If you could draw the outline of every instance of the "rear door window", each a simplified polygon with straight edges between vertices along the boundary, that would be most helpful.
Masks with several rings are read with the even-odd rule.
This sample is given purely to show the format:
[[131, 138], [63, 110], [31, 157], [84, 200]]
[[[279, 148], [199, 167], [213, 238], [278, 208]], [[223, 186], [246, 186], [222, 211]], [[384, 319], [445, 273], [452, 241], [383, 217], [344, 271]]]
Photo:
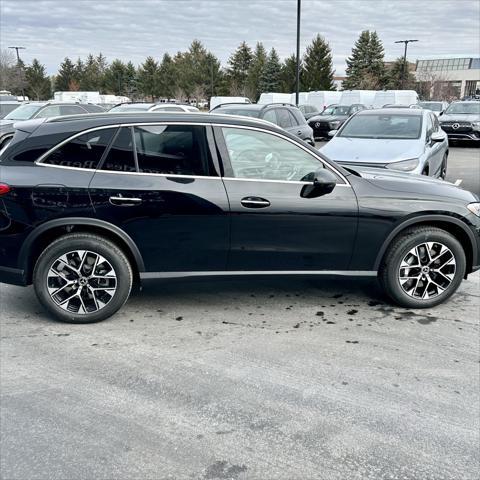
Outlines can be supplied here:
[[189, 125], [155, 125], [151, 126], [138, 126], [134, 128], [135, 142], [137, 153], [139, 172], [157, 174], [168, 174], [206, 176], [215, 175], [210, 152], [207, 141], [205, 127]]
[[101, 170], [121, 172], [136, 172], [136, 168], [133, 147], [132, 127], [121, 127], [118, 131], [110, 149], [101, 167]]
[[95, 130], [76, 137], [55, 150], [42, 161], [44, 164], [69, 167], [92, 169], [96, 169], [100, 161], [116, 130], [115, 128]]
[[63, 105], [61, 106], [60, 107], [60, 114], [63, 115], [68, 115], [83, 114], [88, 113], [82, 107], [74, 105]]
[[276, 113], [274, 109], [271, 109], [266, 111], [263, 117], [264, 120], [268, 121], [277, 125], [278, 125], [278, 122]]
[[59, 105], [52, 105], [44, 108], [39, 111], [40, 112], [33, 117], [35, 118], [46, 118], [58, 116], [62, 115]]
[[278, 125], [282, 128], [290, 128], [293, 126], [292, 119], [291, 115], [289, 114], [288, 110], [281, 108], [282, 109], [277, 109], [277, 111]]

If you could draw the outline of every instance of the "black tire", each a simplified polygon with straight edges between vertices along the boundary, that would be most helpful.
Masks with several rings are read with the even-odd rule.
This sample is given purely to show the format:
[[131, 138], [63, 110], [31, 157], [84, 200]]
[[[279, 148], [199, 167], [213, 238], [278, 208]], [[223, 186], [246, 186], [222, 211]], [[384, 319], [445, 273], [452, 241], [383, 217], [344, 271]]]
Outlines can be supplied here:
[[[458, 288], [465, 274], [466, 268], [466, 258], [464, 250], [461, 244], [453, 235], [439, 228], [426, 226], [409, 229], [393, 240], [385, 255], [379, 270], [379, 280], [386, 294], [400, 306], [408, 308], [428, 308], [433, 307], [447, 300]], [[456, 265], [454, 276], [449, 286], [442, 292], [432, 298], [425, 299], [415, 298], [407, 293], [402, 287], [399, 276], [400, 266], [407, 254], [415, 247], [426, 242], [439, 242], [448, 248], [453, 255]]]
[[447, 173], [448, 160], [448, 156], [447, 153], [445, 153], [443, 158], [441, 167], [440, 172], [440, 179], [445, 180]]
[[[60, 321], [71, 323], [92, 323], [101, 321], [106, 319], [115, 313], [122, 307], [129, 297], [133, 281], [133, 272], [129, 261], [121, 249], [116, 245], [102, 236], [86, 233], [66, 234], [53, 242], [41, 253], [36, 263], [33, 274], [33, 283], [36, 294], [40, 302], [50, 314]], [[63, 255], [77, 250], [93, 252], [104, 257], [113, 269], [116, 276], [115, 283], [116, 290], [105, 305], [94, 312], [80, 313], [65, 310], [53, 300], [48, 290], [48, 275], [54, 262]], [[77, 286], [74, 288], [86, 288]], [[97, 300], [94, 305], [98, 305]]]

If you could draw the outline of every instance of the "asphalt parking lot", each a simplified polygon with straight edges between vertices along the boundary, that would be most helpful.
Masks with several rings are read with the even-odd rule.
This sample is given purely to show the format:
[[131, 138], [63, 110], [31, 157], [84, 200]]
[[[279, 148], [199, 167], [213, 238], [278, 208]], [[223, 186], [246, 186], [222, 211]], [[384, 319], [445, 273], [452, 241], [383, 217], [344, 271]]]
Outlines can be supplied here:
[[[36, 300], [33, 289], [0, 285], [0, 478], [5, 479], [259, 479], [263, 480], [354, 479], [476, 479], [480, 460], [480, 403], [479, 364], [480, 273], [467, 279], [448, 303], [426, 311], [395, 308], [381, 293], [375, 280], [331, 278], [227, 278], [146, 282], [143, 292], [135, 294], [120, 313], [101, 324], [73, 325], [57, 323], [48, 318]], [[449, 179], [480, 194], [479, 149], [455, 147], [450, 152]]]

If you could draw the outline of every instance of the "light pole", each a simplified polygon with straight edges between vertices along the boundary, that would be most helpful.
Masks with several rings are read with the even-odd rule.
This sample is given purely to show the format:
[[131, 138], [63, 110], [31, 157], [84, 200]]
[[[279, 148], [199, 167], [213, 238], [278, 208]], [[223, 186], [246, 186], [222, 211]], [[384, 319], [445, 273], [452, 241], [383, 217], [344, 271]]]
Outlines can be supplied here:
[[[10, 46], [8, 48], [17, 50], [16, 51], [17, 63], [17, 67], [21, 66], [20, 65], [20, 63], [19, 50], [23, 50], [27, 48], [26, 47], [20, 46]], [[22, 101], [25, 101], [25, 94], [23, 84], [23, 78], [21, 78], [22, 85], [21, 90], [22, 88], [22, 97], [23, 97]]]
[[296, 82], [295, 103], [298, 108], [299, 102], [299, 92], [300, 70], [300, 24], [301, 4], [301, 0], [297, 0], [297, 28], [296, 51]]
[[414, 42], [418, 42], [420, 40], [414, 39], [409, 39], [405, 40], [396, 41], [393, 43], [403, 43], [405, 44], [404, 53], [403, 63], [402, 76], [402, 81], [401, 85], [403, 90], [404, 86], [404, 85], [407, 74], [407, 53], [408, 43]]

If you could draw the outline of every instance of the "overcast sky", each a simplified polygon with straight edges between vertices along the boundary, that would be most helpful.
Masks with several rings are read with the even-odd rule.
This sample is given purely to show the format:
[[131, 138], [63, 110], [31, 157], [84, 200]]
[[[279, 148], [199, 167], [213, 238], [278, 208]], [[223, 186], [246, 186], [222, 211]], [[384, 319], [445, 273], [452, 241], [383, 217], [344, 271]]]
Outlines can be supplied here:
[[[16, 45], [27, 47], [20, 55], [27, 64], [35, 57], [46, 66], [49, 74], [55, 73], [64, 56], [84, 58], [89, 52], [101, 52], [110, 60], [117, 58], [139, 64], [150, 54], [159, 60], [166, 51], [173, 54], [180, 50], [185, 50], [193, 39], [198, 39], [225, 64], [231, 52], [244, 40], [253, 47], [258, 40], [268, 48], [275, 47], [282, 59], [295, 51], [296, 31], [296, 0], [0, 0], [0, 48]], [[353, 43], [363, 29], [376, 30], [384, 44], [386, 60], [394, 59], [403, 54], [403, 45], [392, 43], [396, 40], [415, 38], [421, 41], [409, 46], [409, 60], [431, 56], [470, 55], [480, 56], [480, 0], [302, 0], [302, 51], [315, 34], [320, 33], [330, 42], [337, 76], [343, 74], [345, 69], [345, 58], [349, 56]]]

